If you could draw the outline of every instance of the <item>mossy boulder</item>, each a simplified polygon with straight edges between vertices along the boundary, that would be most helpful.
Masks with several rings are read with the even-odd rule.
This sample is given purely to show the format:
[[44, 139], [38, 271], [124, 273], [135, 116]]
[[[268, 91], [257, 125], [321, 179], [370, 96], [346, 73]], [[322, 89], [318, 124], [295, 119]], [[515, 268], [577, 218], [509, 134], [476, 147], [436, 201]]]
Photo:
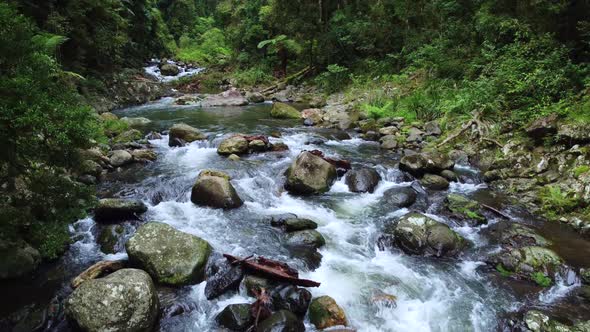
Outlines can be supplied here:
[[525, 313], [523, 320], [525, 324], [528, 331], [535, 332], [585, 332], [590, 331], [590, 321], [583, 321], [579, 322], [572, 326], [566, 325], [551, 318], [545, 314], [536, 310], [532, 310]]
[[249, 149], [249, 144], [247, 140], [243, 136], [239, 135], [235, 135], [230, 137], [223, 140], [220, 144], [216, 152], [221, 155], [226, 155], [228, 156], [233, 154], [238, 155], [244, 154], [248, 153]]
[[294, 314], [285, 310], [281, 310], [274, 313], [268, 318], [261, 322], [256, 329], [256, 332], [305, 332], [305, 327], [302, 321], [297, 318]]
[[157, 282], [174, 286], [201, 283], [204, 279], [205, 266], [212, 249], [208, 242], [196, 236], [176, 230], [171, 226], [163, 223], [151, 222], [141, 226], [133, 237], [128, 240], [126, 247], [130, 262], [139, 266], [150, 274]]
[[101, 165], [96, 162], [92, 160], [83, 160], [80, 166], [80, 171], [79, 169], [80, 174], [84, 174], [93, 176], [97, 178], [101, 176], [102, 172], [102, 168]]
[[245, 331], [251, 326], [253, 322], [253, 318], [250, 312], [251, 306], [252, 305], [245, 303], [241, 304], [232, 304], [227, 306], [216, 316], [216, 320], [219, 325], [224, 328], [228, 329], [232, 331]]
[[326, 243], [324, 237], [316, 230], [309, 229], [307, 230], [297, 231], [291, 232], [286, 235], [286, 242], [287, 246], [293, 247], [318, 248], [322, 247]]
[[166, 64], [161, 65], [160, 70], [161, 74], [164, 76], [175, 76], [179, 74], [181, 72], [180, 71], [179, 67], [173, 64], [166, 63]]
[[117, 252], [119, 240], [124, 231], [124, 227], [120, 225], [110, 225], [103, 228], [97, 240], [102, 252], [108, 254], [113, 254]]
[[132, 129], [125, 131], [116, 136], [113, 140], [114, 143], [128, 143], [136, 141], [141, 140], [143, 137], [142, 133], [139, 130], [135, 129]]
[[229, 175], [220, 171], [206, 170], [200, 173], [195, 184], [192, 189], [191, 196], [191, 201], [197, 205], [215, 208], [231, 209], [239, 207], [243, 205], [243, 201], [238, 195], [235, 189], [231, 183]]
[[351, 192], [362, 193], [373, 193], [375, 189], [381, 180], [381, 176], [375, 169], [369, 168], [363, 167], [365, 168], [356, 169], [352, 170], [347, 173], [345, 181], [348, 187]]
[[293, 217], [295, 218], [284, 218], [286, 219], [279, 218], [271, 220], [271, 225], [275, 227], [279, 227], [283, 228], [287, 232], [293, 232], [298, 231], [315, 229], [318, 227], [317, 223], [309, 219], [301, 218]]
[[300, 154], [287, 171], [287, 180], [285, 187], [290, 193], [303, 195], [320, 194], [329, 190], [331, 186], [337, 178], [337, 171], [334, 165], [315, 155], [309, 152], [305, 151]]
[[470, 199], [462, 195], [451, 193], [445, 198], [445, 205], [449, 211], [459, 218], [465, 220], [472, 220], [479, 224], [487, 223], [487, 219], [485, 217], [481, 212], [480, 205], [477, 201]]
[[435, 190], [443, 190], [448, 189], [450, 185], [448, 181], [443, 177], [438, 175], [432, 174], [425, 174], [421, 180], [420, 179], [420, 184], [426, 188], [428, 189]]
[[415, 176], [420, 177], [427, 173], [438, 174], [445, 170], [454, 168], [454, 162], [445, 154], [438, 152], [430, 152], [426, 153], [423, 153], [403, 156], [400, 161], [399, 170], [405, 171]]
[[25, 276], [36, 270], [41, 260], [41, 255], [37, 250], [25, 242], [23, 241], [9, 241], [0, 239], [0, 280], [17, 278]]
[[509, 246], [513, 248], [528, 246], [540, 246], [544, 247], [549, 245], [552, 243], [542, 236], [538, 234], [532, 229], [526, 226], [516, 223], [510, 224], [510, 226], [503, 230], [500, 236], [500, 242], [504, 245]]
[[111, 198], [107, 198], [103, 199], [100, 199], [94, 211], [96, 222], [115, 222], [130, 219], [136, 219], [141, 214], [145, 213], [148, 209], [146, 205], [142, 201], [133, 199]]
[[462, 237], [448, 226], [422, 214], [418, 213], [410, 213], [403, 216], [392, 229], [387, 230], [388, 233], [394, 236], [394, 243], [405, 252], [409, 254], [433, 256], [439, 257], [448, 256], [453, 256], [459, 253], [466, 243]]
[[343, 309], [338, 305], [334, 299], [328, 296], [321, 296], [313, 299], [309, 307], [309, 318], [311, 323], [318, 329], [324, 329], [335, 326], [345, 326], [349, 324]]
[[157, 320], [159, 311], [159, 303], [157, 293], [151, 278], [146, 272], [135, 269], [122, 269], [103, 278], [89, 280], [81, 284], [70, 296], [66, 302], [65, 311], [67, 316], [80, 330], [87, 331], [139, 332], [152, 330]]
[[109, 161], [112, 166], [117, 167], [123, 166], [129, 164], [133, 162], [133, 157], [128, 151], [124, 150], [116, 150], [112, 152], [112, 153]]
[[271, 117], [275, 118], [286, 119], [298, 119], [301, 117], [301, 113], [298, 110], [291, 106], [284, 103], [276, 102], [275, 102], [272, 107], [271, 112]]
[[190, 143], [198, 140], [202, 140], [206, 139], [206, 136], [202, 134], [199, 130], [193, 127], [183, 123], [178, 123], [173, 125], [170, 129], [169, 134], [169, 146], [181, 146], [186, 143]]
[[563, 260], [553, 251], [547, 248], [536, 246], [525, 246], [525, 247], [506, 250], [492, 257], [491, 261], [496, 267], [498, 271], [507, 276], [511, 275], [532, 281], [542, 286], [549, 286], [554, 282], [553, 277], [558, 270], [563, 265]]

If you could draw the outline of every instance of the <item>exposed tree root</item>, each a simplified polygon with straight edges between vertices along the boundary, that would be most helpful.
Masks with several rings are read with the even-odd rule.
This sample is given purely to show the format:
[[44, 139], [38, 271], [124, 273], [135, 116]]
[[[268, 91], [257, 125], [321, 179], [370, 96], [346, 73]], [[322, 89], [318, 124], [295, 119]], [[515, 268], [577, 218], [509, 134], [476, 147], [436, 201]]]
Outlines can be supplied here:
[[471, 136], [479, 141], [479, 143], [487, 142], [492, 143], [496, 145], [501, 148], [504, 146], [496, 140], [489, 137], [490, 127], [491, 129], [492, 124], [486, 121], [482, 120], [482, 113], [479, 111], [474, 111], [472, 114], [472, 118], [461, 126], [461, 129], [457, 132], [447, 137], [447, 138], [437, 145], [437, 147], [441, 147], [447, 144], [465, 133], [470, 130], [471, 132]]

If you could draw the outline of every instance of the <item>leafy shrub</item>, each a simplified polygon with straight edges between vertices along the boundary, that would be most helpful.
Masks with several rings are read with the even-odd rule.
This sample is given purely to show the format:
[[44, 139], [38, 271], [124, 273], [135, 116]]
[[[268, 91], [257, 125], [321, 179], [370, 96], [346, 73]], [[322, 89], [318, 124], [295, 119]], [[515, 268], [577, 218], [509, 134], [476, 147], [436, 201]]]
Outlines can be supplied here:
[[552, 220], [557, 219], [557, 217], [565, 213], [570, 212], [580, 205], [580, 200], [571, 192], [564, 192], [560, 187], [554, 186], [545, 186], [539, 190], [539, 198], [543, 211], [548, 218]]
[[341, 91], [350, 81], [350, 76], [349, 69], [345, 67], [341, 66], [337, 64], [332, 64], [327, 67], [325, 72], [321, 73], [316, 79], [316, 82], [325, 92], [330, 93]]
[[271, 71], [263, 65], [252, 67], [245, 70], [238, 70], [234, 73], [234, 77], [240, 86], [250, 86], [266, 84], [273, 81], [273, 76], [269, 74]]
[[590, 172], [590, 166], [586, 165], [581, 165], [575, 168], [574, 167], [573, 173], [574, 171], [574, 175], [577, 179], [580, 175], [587, 173], [589, 170]]
[[536, 282], [539, 286], [544, 287], [549, 287], [552, 283], [552, 279], [541, 272], [535, 272], [531, 274], [531, 279]]

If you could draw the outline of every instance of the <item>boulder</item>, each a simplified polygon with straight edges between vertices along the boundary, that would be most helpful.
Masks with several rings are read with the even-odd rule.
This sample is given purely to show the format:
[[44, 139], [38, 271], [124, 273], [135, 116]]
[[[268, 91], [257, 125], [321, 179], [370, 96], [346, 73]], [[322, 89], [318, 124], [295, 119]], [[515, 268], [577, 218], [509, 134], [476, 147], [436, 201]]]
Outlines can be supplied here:
[[362, 193], [367, 193], [365, 192], [373, 193], [378, 184], [381, 180], [380, 174], [375, 170], [371, 168], [361, 168], [359, 169], [352, 170], [347, 173], [345, 181], [348, 187], [351, 192]]
[[487, 219], [485, 217], [481, 212], [480, 204], [476, 201], [468, 198], [462, 195], [451, 193], [445, 198], [445, 204], [448, 210], [454, 214], [457, 218], [472, 220], [479, 224], [487, 223]]
[[378, 133], [374, 131], [368, 131], [368, 132], [361, 134], [361, 138], [367, 141], [373, 141], [375, 142], [380, 141], [381, 135]]
[[411, 143], [417, 143], [422, 142], [423, 138], [423, 137], [426, 133], [419, 129], [415, 127], [411, 127], [408, 131], [406, 139], [406, 142]]
[[135, 235], [128, 240], [126, 247], [130, 262], [139, 266], [146, 271], [159, 283], [177, 286], [199, 283], [204, 280], [205, 267], [212, 248], [209, 243], [196, 236], [179, 231], [167, 224], [155, 222], [150, 222], [139, 227]]
[[307, 219], [301, 218], [297, 218], [296, 216], [294, 217], [284, 219], [280, 218], [276, 219], [275, 218], [271, 219], [271, 225], [275, 227], [279, 227], [283, 228], [287, 232], [292, 232], [311, 229], [315, 229], [319, 226], [314, 221]]
[[265, 101], [265, 99], [264, 95], [258, 92], [247, 92], [245, 96], [248, 101], [252, 103], [261, 103]]
[[320, 330], [336, 326], [346, 326], [348, 323], [346, 316], [342, 308], [338, 305], [334, 299], [328, 296], [322, 296], [313, 299], [309, 307], [309, 317], [310, 321], [316, 328]]
[[456, 182], [458, 179], [458, 177], [456, 173], [450, 170], [444, 170], [439, 174], [443, 177], [450, 182]]
[[101, 176], [102, 172], [102, 168], [101, 165], [96, 162], [92, 160], [85, 160], [81, 163], [80, 168], [80, 174], [87, 175], [91, 175], [97, 178]]
[[249, 140], [248, 146], [249, 150], [253, 152], [260, 152], [265, 151], [269, 148], [268, 147], [264, 140], [259, 139], [255, 139], [250, 141]]
[[366, 133], [370, 131], [376, 132], [378, 131], [378, 127], [376, 121], [373, 119], [365, 119], [367, 120], [362, 120], [358, 122], [359, 129], [362, 133]]
[[227, 159], [231, 161], [240, 161], [241, 159], [238, 155], [234, 154], [232, 154], [228, 156]]
[[237, 89], [233, 88], [218, 94], [206, 95], [200, 102], [200, 107], [207, 107], [230, 106], [243, 106], [248, 104], [248, 101]]
[[75, 326], [84, 331], [106, 331], [136, 332], [152, 330], [157, 320], [159, 312], [159, 303], [157, 294], [151, 278], [146, 272], [135, 269], [122, 269], [103, 278], [90, 280], [83, 283], [70, 295], [65, 304], [65, 313]]
[[532, 138], [538, 140], [557, 134], [558, 114], [554, 113], [547, 116], [536, 119], [525, 128], [526, 133]]
[[507, 228], [502, 230], [500, 236], [500, 243], [506, 246], [514, 248], [518, 248], [526, 246], [547, 246], [552, 243], [534, 231], [534, 230], [526, 226], [516, 223], [512, 223]]
[[389, 127], [384, 127], [379, 129], [379, 134], [382, 136], [386, 136], [395, 135], [399, 130], [400, 129], [396, 126], [387, 126]]
[[521, 248], [514, 248], [503, 251], [491, 258], [491, 261], [502, 274], [509, 275], [515, 275], [521, 278], [530, 280], [535, 282], [541, 286], [550, 286], [553, 282], [552, 276], [560, 267], [564, 261], [553, 251], [547, 248], [536, 246], [526, 246]]
[[291, 106], [284, 103], [279, 102], [275, 102], [272, 107], [271, 112], [271, 117], [275, 118], [286, 119], [298, 119], [301, 117], [301, 113], [298, 110]]
[[590, 125], [586, 124], [577, 123], [575, 124], [563, 124], [559, 125], [557, 133], [557, 139], [569, 145], [590, 143]]
[[322, 158], [307, 151], [305, 151], [300, 154], [287, 171], [287, 179], [285, 187], [290, 193], [303, 195], [318, 194], [328, 191], [337, 177], [336, 167]]
[[110, 157], [110, 164], [115, 167], [118, 167], [126, 165], [133, 162], [133, 157], [130, 153], [125, 150], [115, 150]]
[[191, 201], [197, 205], [215, 208], [231, 209], [239, 207], [243, 205], [243, 201], [238, 195], [235, 189], [231, 183], [229, 175], [222, 172], [211, 170], [204, 170], [199, 175], [195, 184], [192, 189], [191, 197]]
[[294, 314], [288, 311], [284, 310], [279, 311], [274, 313], [268, 318], [261, 322], [256, 329], [256, 332], [305, 332], [305, 327], [302, 321], [297, 318]]
[[325, 244], [325, 240], [323, 236], [316, 230], [308, 229], [309, 230], [296, 231], [287, 233], [286, 238], [286, 242], [287, 246], [291, 247], [300, 248], [311, 248], [316, 249], [321, 247]]
[[124, 117], [119, 120], [125, 123], [130, 127], [132, 128], [143, 127], [148, 125], [151, 124], [151, 120], [148, 119], [144, 117]]
[[308, 126], [312, 126], [320, 124], [323, 120], [323, 114], [322, 110], [313, 108], [309, 109], [306, 109], [301, 112], [301, 117], [304, 121], [304, 124]]
[[117, 252], [117, 246], [120, 238], [124, 231], [124, 227], [120, 225], [110, 225], [103, 228], [97, 240], [102, 252], [106, 254], [113, 254]]
[[440, 136], [442, 133], [442, 131], [437, 121], [431, 121], [426, 123], [425, 122], [424, 128], [426, 135], [433, 136]]
[[220, 254], [214, 252], [209, 259], [206, 269], [206, 280], [205, 295], [208, 300], [214, 299], [222, 295], [228, 291], [235, 290], [238, 288], [240, 283], [244, 276], [244, 269], [239, 265], [233, 265], [229, 263], [227, 259]]
[[307, 311], [312, 298], [311, 293], [306, 289], [287, 284], [276, 287], [271, 293], [272, 302], [274, 310], [287, 310], [295, 314], [300, 317], [304, 317]]
[[178, 75], [180, 71], [179, 67], [173, 64], [166, 63], [166, 64], [161, 65], [160, 69], [160, 73], [164, 76], [174, 76]]
[[23, 277], [35, 271], [41, 261], [40, 253], [34, 248], [24, 241], [8, 241], [0, 239], [0, 280], [7, 279], [11, 279]]
[[207, 138], [195, 128], [183, 123], [179, 123], [174, 125], [170, 128], [169, 135], [169, 146], [179, 146], [178, 143], [189, 143], [194, 141], [201, 140]]
[[454, 168], [454, 162], [447, 156], [443, 154], [435, 152], [425, 153], [406, 155], [401, 158], [399, 167], [401, 171], [405, 171], [415, 176], [420, 177], [427, 173], [437, 174], [445, 170]]
[[450, 185], [448, 181], [443, 177], [438, 175], [430, 174], [425, 174], [421, 180], [420, 181], [421, 185], [428, 189], [435, 190], [443, 190], [448, 189]]
[[143, 136], [141, 132], [139, 130], [135, 129], [132, 129], [125, 131], [116, 136], [113, 140], [113, 143], [128, 143], [136, 141], [141, 140]]
[[134, 160], [141, 161], [154, 161], [157, 159], [157, 155], [153, 150], [147, 149], [136, 149], [138, 150], [134, 150], [130, 153], [132, 154]]
[[536, 310], [532, 310], [525, 313], [523, 320], [525, 324], [528, 331], [535, 332], [585, 332], [590, 331], [590, 321], [583, 321], [579, 322], [572, 326], [568, 326], [553, 319], [541, 312]]
[[245, 331], [254, 323], [252, 316], [250, 312], [251, 305], [247, 303], [241, 304], [232, 304], [227, 306], [217, 315], [215, 319], [219, 326], [233, 331]]
[[94, 210], [95, 218], [96, 222], [115, 222], [130, 219], [137, 219], [137, 215], [147, 212], [148, 208], [142, 201], [133, 199], [106, 198], [104, 199], [100, 199]]
[[248, 153], [249, 145], [248, 140], [243, 136], [239, 135], [235, 135], [230, 137], [223, 140], [220, 144], [216, 152], [221, 155], [233, 155], [231, 154], [239, 155]]
[[416, 202], [417, 196], [417, 192], [410, 187], [394, 187], [385, 191], [382, 200], [383, 204], [400, 208], [404, 208], [410, 206]]
[[396, 136], [392, 135], [387, 135], [380, 138], [381, 148], [385, 149], [390, 150], [396, 149], [398, 146], [398, 141]]
[[448, 226], [422, 214], [418, 213], [409, 213], [402, 217], [395, 226], [393, 230], [388, 230], [388, 233], [393, 234], [395, 244], [408, 254], [422, 255], [439, 257], [456, 255], [465, 246], [465, 240]]

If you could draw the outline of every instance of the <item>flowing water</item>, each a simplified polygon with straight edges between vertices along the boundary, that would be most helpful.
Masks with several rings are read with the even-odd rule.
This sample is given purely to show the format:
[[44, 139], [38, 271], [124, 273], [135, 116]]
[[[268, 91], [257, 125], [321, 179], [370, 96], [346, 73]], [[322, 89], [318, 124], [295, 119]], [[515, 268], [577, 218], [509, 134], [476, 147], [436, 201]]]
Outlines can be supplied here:
[[[577, 281], [561, 281], [558, 286], [540, 293], [536, 287], [525, 286], [499, 278], [484, 265], [483, 258], [499, 248], [486, 237], [486, 229], [501, 220], [492, 218], [487, 226], [473, 227], [458, 224], [438, 213], [445, 192], [431, 193], [426, 213], [438, 220], [448, 224], [473, 243], [458, 259], [437, 259], [406, 255], [396, 250], [379, 250], [377, 240], [385, 223], [407, 212], [381, 203], [385, 190], [398, 186], [408, 186], [413, 183], [396, 168], [399, 155], [380, 150], [377, 144], [354, 138], [339, 140], [339, 132], [303, 127], [291, 121], [270, 119], [270, 105], [266, 104], [244, 107], [200, 109], [172, 106], [170, 98], [155, 103], [119, 111], [118, 115], [147, 117], [153, 121], [152, 130], [165, 130], [174, 123], [185, 122], [209, 134], [209, 140], [178, 148], [168, 148], [168, 137], [150, 141], [158, 155], [157, 162], [130, 168], [111, 177], [99, 187], [101, 195], [143, 199], [150, 208], [143, 219], [163, 222], [209, 241], [217, 252], [239, 256], [260, 255], [287, 262], [301, 271], [301, 277], [321, 282], [321, 287], [309, 289], [314, 296], [330, 295], [344, 308], [351, 325], [359, 331], [496, 331], [500, 317], [526, 306], [552, 308], [577, 286]], [[285, 170], [301, 150], [321, 149], [327, 156], [350, 160], [354, 167], [364, 165], [376, 168], [383, 178], [374, 194], [351, 194], [341, 178], [325, 195], [310, 197], [295, 197], [282, 190]], [[173, 291], [169, 297], [193, 309], [185, 314], [160, 320], [161, 331], [216, 331], [214, 316], [228, 304], [251, 302], [244, 289], [209, 302], [204, 295], [205, 283]], [[316, 221], [327, 242], [321, 250], [321, 263], [316, 269], [314, 257], [294, 254], [283, 247], [280, 231], [269, 226], [266, 216], [290, 212]], [[225, 211], [199, 207], [190, 202], [190, 188], [202, 169], [219, 169], [231, 175], [233, 184], [245, 203], [241, 208]], [[237, 132], [248, 134], [269, 134], [280, 130], [282, 137], [270, 141], [282, 141], [290, 147], [288, 152], [253, 154], [235, 162], [218, 155], [215, 149], [224, 135]], [[62, 265], [78, 272], [97, 260], [127, 257], [123, 248], [115, 255], [102, 254], [95, 240], [98, 227], [90, 217], [74, 224], [71, 231], [81, 238], [71, 248]], [[503, 203], [503, 197], [489, 191], [474, 169], [464, 165], [456, 168], [464, 181], [452, 185], [449, 191], [459, 192], [490, 201], [520, 222], [535, 223], [526, 212]], [[397, 306], [393, 308], [373, 303], [372, 297], [382, 292], [397, 296]], [[568, 239], [572, 234], [560, 228], [550, 231], [554, 237]], [[576, 245], [576, 253], [590, 252], [587, 241]], [[130, 237], [138, 222], [127, 222], [125, 236]], [[585, 265], [589, 261], [579, 259], [573, 265]], [[66, 295], [68, 287], [62, 287], [60, 291]], [[307, 328], [313, 332], [313, 327], [306, 321]], [[62, 330], [69, 329], [62, 323]]]

